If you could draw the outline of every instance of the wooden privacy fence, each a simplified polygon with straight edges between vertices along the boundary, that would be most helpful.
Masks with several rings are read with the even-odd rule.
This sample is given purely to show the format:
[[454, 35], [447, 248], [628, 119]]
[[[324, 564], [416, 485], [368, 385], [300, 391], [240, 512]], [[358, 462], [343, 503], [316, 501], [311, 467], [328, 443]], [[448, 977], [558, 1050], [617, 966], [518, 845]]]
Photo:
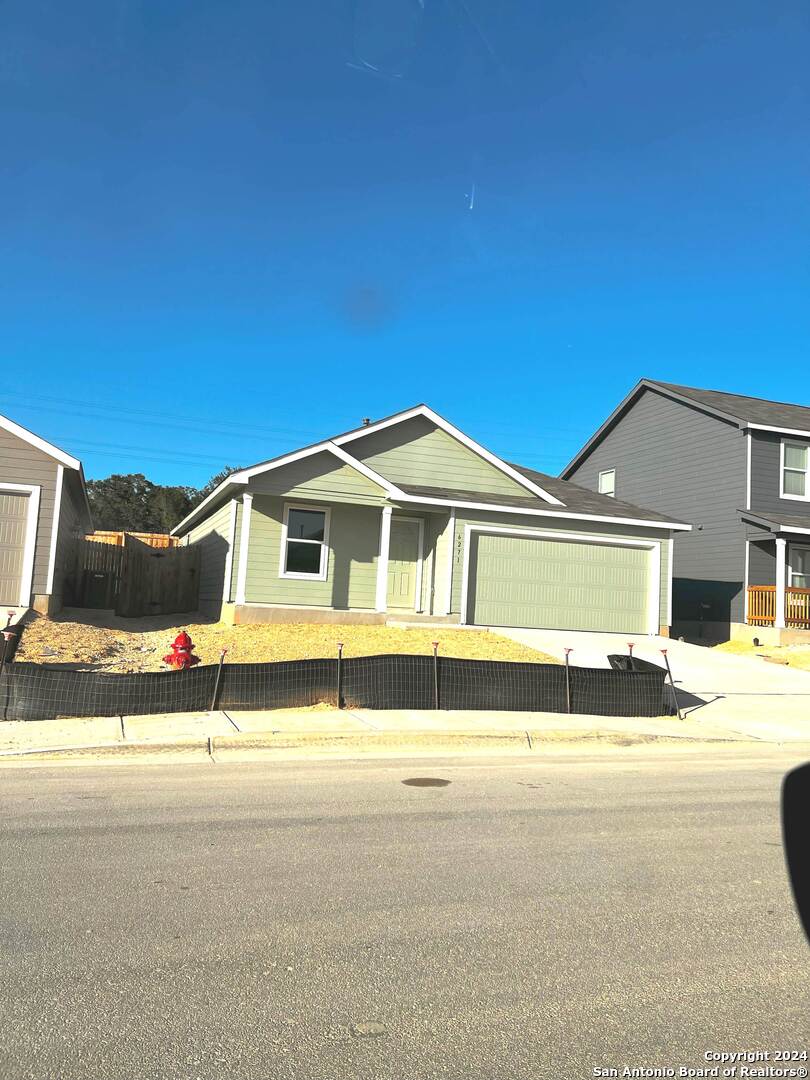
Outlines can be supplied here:
[[88, 535], [84, 538], [97, 543], [124, 547], [124, 536], [132, 536], [153, 548], [172, 548], [180, 546], [180, 538], [168, 534], [116, 531], [105, 531], [101, 530]]
[[116, 614], [127, 617], [169, 614], [196, 610], [198, 605], [200, 550], [196, 545], [161, 549], [153, 548], [127, 533], [122, 547], [83, 539], [76, 544], [76, 563], [72, 578], [72, 602], [81, 607], [113, 609]]

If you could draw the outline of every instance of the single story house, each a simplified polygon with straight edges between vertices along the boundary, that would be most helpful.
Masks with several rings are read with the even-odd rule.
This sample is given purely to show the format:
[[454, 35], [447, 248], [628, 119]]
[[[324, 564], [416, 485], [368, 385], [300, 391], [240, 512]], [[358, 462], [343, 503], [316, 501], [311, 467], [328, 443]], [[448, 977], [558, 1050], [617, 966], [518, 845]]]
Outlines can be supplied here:
[[667, 632], [670, 621], [673, 536], [691, 526], [500, 459], [424, 404], [231, 474], [172, 531], [186, 542], [202, 546], [200, 599], [206, 610], [235, 622], [276, 621], [384, 622], [388, 619], [435, 620], [465, 624], [595, 630], [640, 634]]
[[560, 475], [595, 492], [609, 493], [691, 522], [695, 528], [676, 545], [674, 570], [674, 632], [698, 639], [758, 638], [784, 642], [810, 639], [810, 407], [642, 378], [587, 441]]
[[18, 618], [30, 608], [44, 614], [54, 613], [62, 606], [65, 577], [72, 565], [75, 540], [94, 530], [81, 461], [6, 417], [0, 416], [0, 605]]

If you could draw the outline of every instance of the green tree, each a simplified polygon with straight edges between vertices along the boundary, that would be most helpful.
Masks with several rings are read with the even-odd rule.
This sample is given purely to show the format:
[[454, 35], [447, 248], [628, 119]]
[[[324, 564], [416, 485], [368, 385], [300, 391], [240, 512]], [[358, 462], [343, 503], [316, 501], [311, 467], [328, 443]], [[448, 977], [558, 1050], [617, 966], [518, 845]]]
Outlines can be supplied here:
[[87, 481], [88, 496], [96, 529], [102, 530], [167, 533], [237, 468], [226, 468], [214, 476], [200, 490], [187, 486], [157, 485], [141, 474], [114, 474], [104, 479]]
[[195, 493], [192, 504], [192, 508], [197, 505], [227, 478], [234, 473], [241, 470], [244, 466], [238, 466], [232, 467], [230, 466], [225, 468], [210, 478], [206, 484]]

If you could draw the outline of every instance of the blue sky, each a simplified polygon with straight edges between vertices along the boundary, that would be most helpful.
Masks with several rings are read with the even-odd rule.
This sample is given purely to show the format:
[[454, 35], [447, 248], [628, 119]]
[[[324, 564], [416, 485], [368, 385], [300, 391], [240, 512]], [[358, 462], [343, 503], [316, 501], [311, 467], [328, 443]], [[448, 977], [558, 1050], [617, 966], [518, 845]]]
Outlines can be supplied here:
[[97, 0], [6, 0], [0, 12], [0, 354], [3, 360], [0, 410], [82, 457], [89, 477], [141, 470], [158, 482], [200, 484], [225, 464], [248, 464], [423, 400], [509, 460], [556, 473], [640, 376], [808, 403], [810, 209], [810, 9], [804, 1], [715, 2], [474, 0]]

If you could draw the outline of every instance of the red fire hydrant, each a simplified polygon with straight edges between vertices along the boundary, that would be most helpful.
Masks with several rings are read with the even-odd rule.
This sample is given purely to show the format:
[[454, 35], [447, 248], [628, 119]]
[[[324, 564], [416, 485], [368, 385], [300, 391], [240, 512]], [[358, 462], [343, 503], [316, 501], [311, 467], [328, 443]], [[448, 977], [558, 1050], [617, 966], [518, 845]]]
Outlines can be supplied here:
[[190, 668], [200, 662], [198, 657], [193, 654], [194, 643], [190, 637], [185, 631], [181, 631], [171, 645], [172, 652], [164, 656], [163, 660], [165, 664], [183, 670]]

